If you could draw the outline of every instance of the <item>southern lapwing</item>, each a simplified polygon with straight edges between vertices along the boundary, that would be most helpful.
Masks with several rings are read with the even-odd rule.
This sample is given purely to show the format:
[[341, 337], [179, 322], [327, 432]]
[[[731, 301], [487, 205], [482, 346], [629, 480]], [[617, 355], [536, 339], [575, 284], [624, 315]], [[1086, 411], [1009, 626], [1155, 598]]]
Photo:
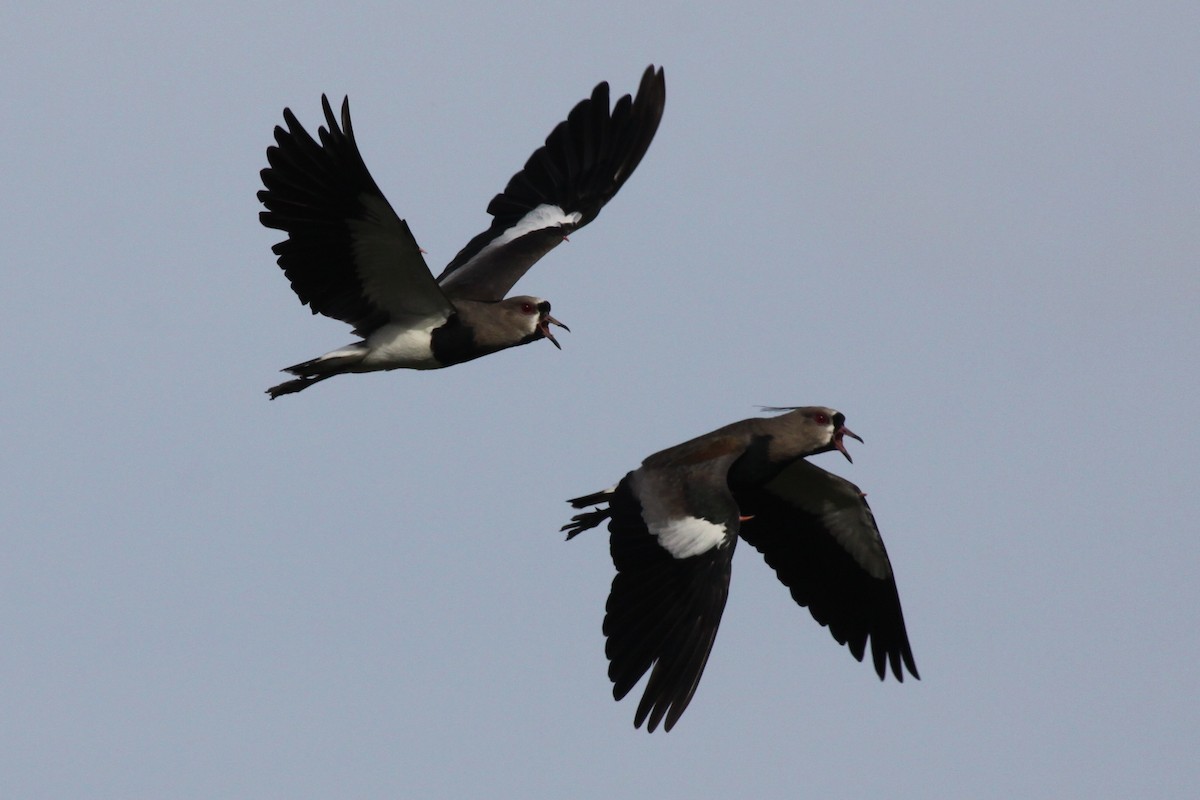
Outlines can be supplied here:
[[617, 573], [611, 587], [603, 627], [614, 697], [620, 701], [649, 670], [650, 674], [633, 722], [653, 732], [661, 721], [669, 732], [691, 701], [711, 651], [728, 594], [732, 557], [739, 536], [760, 552], [795, 599], [861, 662], [869, 640], [876, 673], [883, 679], [889, 666], [896, 679], [902, 682], [905, 670], [919, 678], [909, 643], [891, 564], [864, 494], [855, 485], [804, 460], [806, 456], [838, 449], [849, 460], [842, 437], [860, 438], [845, 427], [843, 414], [825, 407], [799, 407], [777, 417], [745, 419], [652, 455], [611, 489], [568, 501], [576, 508], [608, 505], [577, 515], [564, 529], [569, 539], [608, 520], [611, 553]]
[[550, 315], [550, 303], [534, 296], [504, 296], [535, 262], [578, 229], [592, 221], [638, 166], [656, 133], [665, 104], [664, 74], [650, 65], [644, 73], [635, 99], [623, 95], [610, 110], [609, 85], [603, 81], [559, 124], [488, 206], [492, 226], [469, 241], [435, 281], [406, 222], [397, 216], [371, 176], [355, 143], [347, 98], [341, 106], [340, 125], [326, 96], [321, 96], [326, 123], [314, 141], [288, 108], [283, 113], [287, 129], [276, 127], [258, 197], [267, 210], [259, 214], [262, 225], [287, 232], [288, 236], [272, 248], [295, 293], [315, 312], [349, 323], [363, 340], [284, 369], [297, 377], [267, 390], [271, 398], [299, 391], [336, 374], [405, 368], [433, 370], [544, 338], [559, 346], [548, 326], [566, 327]]

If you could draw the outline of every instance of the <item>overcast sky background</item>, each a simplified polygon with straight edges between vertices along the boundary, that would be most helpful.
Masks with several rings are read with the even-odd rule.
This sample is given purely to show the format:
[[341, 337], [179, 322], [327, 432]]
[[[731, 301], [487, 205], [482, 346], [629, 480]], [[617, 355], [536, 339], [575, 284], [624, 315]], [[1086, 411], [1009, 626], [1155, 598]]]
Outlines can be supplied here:
[[[1200, 5], [1190, 3], [697, 4], [642, 2], [373, 3], [352, 11], [322, 3], [18, 4], [0, 24], [0, 81], [5, 111], [0, 226], [3, 366], [0, 529], [0, 796], [11, 798], [645, 797], [1190, 797], [1200, 784], [1200, 626], [1197, 372], [1200, 356]], [[600, 627], [612, 568], [603, 531], [562, 542], [568, 498], [611, 485], [649, 453], [774, 405], [831, 404], [866, 442], [815, 460], [867, 490], [893, 561], [921, 682], [881, 683], [791, 600], [752, 548], [739, 549], [725, 620], [699, 691], [675, 731], [650, 735], [631, 727], [637, 698], [612, 702]], [[258, 174], [285, 104], [315, 129], [322, 95], [350, 95], [359, 147], [379, 184], [438, 270], [489, 221], [484, 208], [557, 122], [602, 79], [627, 93], [648, 63], [665, 65], [669, 98], [661, 128], [640, 169], [596, 221], [537, 265], [517, 289], [549, 299], [572, 333], [443, 371], [344, 376], [272, 403], [263, 393], [285, 367], [353, 340], [346, 327], [301, 308], [269, 251], [279, 235], [258, 225]]]

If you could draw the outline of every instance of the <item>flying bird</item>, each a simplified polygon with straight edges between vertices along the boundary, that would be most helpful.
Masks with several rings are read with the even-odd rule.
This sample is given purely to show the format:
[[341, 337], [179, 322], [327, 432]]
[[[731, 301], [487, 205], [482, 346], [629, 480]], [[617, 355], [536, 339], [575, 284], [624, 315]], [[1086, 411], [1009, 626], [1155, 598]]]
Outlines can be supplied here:
[[262, 225], [286, 232], [287, 238], [271, 248], [300, 300], [316, 313], [349, 323], [362, 340], [283, 370], [297, 377], [266, 390], [271, 398], [299, 391], [334, 375], [401, 368], [438, 369], [543, 338], [560, 347], [549, 326], [567, 327], [550, 315], [550, 303], [535, 296], [505, 296], [530, 267], [572, 233], [591, 222], [635, 170], [655, 136], [665, 105], [664, 70], [649, 66], [643, 74], [635, 99], [625, 94], [610, 108], [608, 82], [602, 82], [559, 123], [486, 209], [493, 218], [490, 227], [470, 240], [435, 280], [407, 223], [397, 215], [368, 171], [355, 142], [347, 97], [341, 105], [340, 124], [326, 96], [321, 96], [326, 125], [314, 140], [288, 108], [283, 113], [286, 129], [277, 125], [258, 197], [267, 210], [259, 214]]
[[601, 507], [579, 514], [564, 528], [568, 540], [608, 519], [611, 553], [617, 572], [611, 587], [603, 627], [614, 698], [620, 701], [650, 671], [633, 723], [653, 733], [661, 721], [669, 732], [692, 700], [712, 648], [728, 594], [733, 553], [739, 537], [759, 551], [794, 598], [861, 662], [869, 641], [872, 659], [881, 681], [889, 669], [902, 682], [905, 670], [919, 679], [907, 634], [893, 571], [874, 518], [859, 487], [804, 460], [808, 456], [837, 449], [850, 460], [842, 437], [860, 438], [845, 427], [844, 415], [825, 406], [767, 410], [788, 412], [776, 417], [744, 419], [650, 456], [612, 488], [568, 501], [576, 508]]

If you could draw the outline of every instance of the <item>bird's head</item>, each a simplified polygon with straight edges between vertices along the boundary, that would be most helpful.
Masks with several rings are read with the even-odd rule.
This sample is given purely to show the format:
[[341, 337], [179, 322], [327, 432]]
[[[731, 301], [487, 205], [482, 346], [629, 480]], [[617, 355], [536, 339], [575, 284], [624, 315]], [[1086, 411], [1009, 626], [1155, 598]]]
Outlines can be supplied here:
[[789, 434], [785, 438], [792, 444], [791, 448], [809, 455], [834, 450], [841, 452], [846, 459], [852, 463], [852, 459], [844, 444], [843, 438], [847, 436], [861, 442], [862, 438], [845, 427], [845, 417], [842, 413], [827, 407], [764, 407], [766, 411], [787, 412], [779, 421], [786, 421]]
[[555, 325], [569, 331], [568, 327], [553, 317], [550, 313], [550, 303], [540, 298], [529, 296], [518, 296], [503, 300], [505, 304], [523, 320], [523, 326], [527, 327], [529, 333], [526, 341], [532, 341], [543, 338], [548, 339], [556, 348], [562, 348], [550, 329], [550, 325]]

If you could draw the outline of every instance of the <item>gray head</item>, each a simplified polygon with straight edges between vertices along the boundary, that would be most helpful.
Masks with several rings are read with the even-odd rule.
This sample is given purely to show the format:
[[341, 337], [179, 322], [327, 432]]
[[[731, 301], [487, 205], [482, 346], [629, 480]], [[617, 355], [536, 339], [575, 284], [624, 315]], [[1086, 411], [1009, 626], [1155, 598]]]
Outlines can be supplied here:
[[764, 407], [764, 411], [787, 412], [780, 416], [764, 421], [767, 427], [774, 435], [770, 450], [771, 457], [781, 459], [803, 455], [809, 455], [836, 450], [842, 453], [849, 461], [853, 462], [843, 442], [843, 437], [848, 436], [861, 442], [861, 438], [845, 427], [845, 417], [842, 413], [827, 407], [812, 406], [808, 407]]
[[569, 330], [566, 326], [550, 315], [550, 303], [540, 298], [529, 296], [515, 296], [498, 301], [482, 301], [460, 300], [455, 303], [456, 310], [466, 330], [470, 331], [469, 353], [458, 361], [479, 357], [485, 354], [545, 338], [549, 339], [555, 346], [561, 348], [549, 329], [550, 324]]
[[550, 330], [549, 325], [555, 325], [569, 331], [568, 327], [550, 315], [550, 303], [543, 299], [531, 296], [514, 296], [503, 300], [496, 304], [497, 311], [513, 328], [523, 333], [520, 343], [525, 343], [544, 338], [548, 339], [556, 347], [561, 350], [561, 346]]

